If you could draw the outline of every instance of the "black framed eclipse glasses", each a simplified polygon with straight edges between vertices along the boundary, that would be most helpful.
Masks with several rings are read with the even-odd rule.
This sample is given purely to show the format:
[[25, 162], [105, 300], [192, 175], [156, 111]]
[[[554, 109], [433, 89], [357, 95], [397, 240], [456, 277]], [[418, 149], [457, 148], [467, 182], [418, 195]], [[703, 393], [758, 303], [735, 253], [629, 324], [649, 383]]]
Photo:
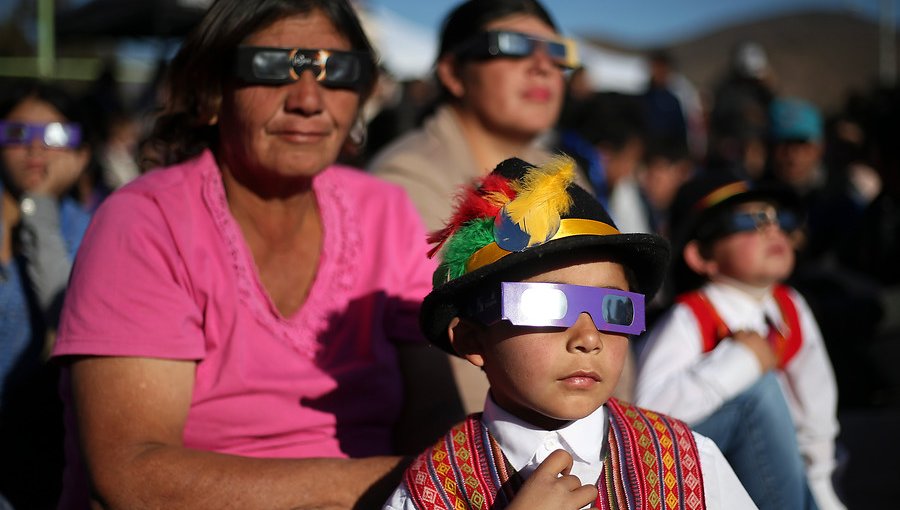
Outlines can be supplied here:
[[523, 33], [508, 31], [485, 31], [474, 36], [461, 43], [454, 52], [459, 58], [485, 59], [502, 57], [515, 58], [523, 58], [532, 55], [538, 48], [542, 48], [557, 66], [564, 69], [576, 69], [580, 64], [575, 41], [567, 38], [551, 39], [546, 39]]
[[249, 84], [276, 85], [291, 83], [298, 80], [303, 72], [310, 71], [318, 82], [327, 87], [362, 90], [369, 85], [374, 75], [374, 64], [369, 53], [363, 52], [322, 49], [286, 48], [251, 46], [239, 46], [236, 51], [234, 71], [237, 77]]

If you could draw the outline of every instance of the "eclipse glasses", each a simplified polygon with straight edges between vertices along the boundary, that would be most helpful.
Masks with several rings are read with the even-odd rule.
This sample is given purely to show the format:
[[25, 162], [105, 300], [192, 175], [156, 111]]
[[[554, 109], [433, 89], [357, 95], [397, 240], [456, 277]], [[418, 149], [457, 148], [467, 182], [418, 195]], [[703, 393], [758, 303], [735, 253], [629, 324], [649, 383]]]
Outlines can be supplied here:
[[478, 34], [462, 43], [454, 53], [461, 58], [485, 59], [502, 57], [517, 58], [523, 58], [532, 55], [538, 48], [542, 48], [558, 68], [573, 69], [580, 65], [575, 42], [569, 38], [551, 39], [546, 39], [523, 33], [507, 31], [487, 31]]
[[239, 46], [236, 52], [235, 73], [240, 79], [249, 84], [276, 85], [291, 83], [298, 80], [303, 72], [310, 71], [318, 82], [327, 87], [361, 89], [370, 83], [374, 70], [370, 55], [365, 52], [316, 49]]
[[588, 313], [599, 331], [631, 335], [637, 335], [645, 330], [644, 295], [616, 289], [553, 283], [523, 282], [502, 282], [500, 286], [477, 297], [469, 307], [469, 317], [489, 326], [504, 319], [517, 326], [548, 327], [570, 327], [574, 325], [581, 313]]
[[57, 122], [45, 124], [37, 124], [6, 121], [0, 121], [0, 146], [28, 144], [38, 138], [46, 148], [78, 148], [82, 139], [80, 126], [76, 123], [61, 123]]
[[785, 232], [790, 233], [800, 227], [800, 221], [797, 215], [791, 211], [771, 207], [764, 210], [748, 212], [733, 212], [713, 222], [709, 227], [698, 233], [698, 237], [702, 239], [713, 239], [737, 233], [760, 230], [770, 225], [776, 225]]

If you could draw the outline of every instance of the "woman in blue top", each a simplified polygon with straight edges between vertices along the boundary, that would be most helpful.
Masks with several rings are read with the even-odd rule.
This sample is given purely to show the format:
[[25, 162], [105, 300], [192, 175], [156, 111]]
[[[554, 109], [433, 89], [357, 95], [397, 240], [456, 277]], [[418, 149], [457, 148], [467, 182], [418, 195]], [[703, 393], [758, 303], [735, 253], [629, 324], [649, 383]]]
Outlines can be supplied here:
[[17, 508], [44, 508], [43, 502], [55, 503], [59, 484], [62, 442], [60, 406], [56, 392], [56, 373], [45, 363], [49, 340], [55, 328], [73, 258], [89, 221], [89, 215], [67, 194], [88, 165], [91, 154], [77, 102], [60, 89], [43, 83], [27, 82], [12, 89], [0, 102], [0, 460], [0, 492]]

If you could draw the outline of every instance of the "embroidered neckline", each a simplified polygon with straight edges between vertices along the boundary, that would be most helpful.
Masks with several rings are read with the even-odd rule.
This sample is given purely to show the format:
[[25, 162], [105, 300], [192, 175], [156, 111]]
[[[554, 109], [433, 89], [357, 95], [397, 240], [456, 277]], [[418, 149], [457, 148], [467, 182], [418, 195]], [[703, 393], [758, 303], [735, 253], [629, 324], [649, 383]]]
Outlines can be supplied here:
[[203, 197], [225, 242], [235, 273], [239, 298], [257, 320], [279, 338], [291, 343], [297, 351], [312, 359], [322, 345], [318, 337], [327, 329], [329, 316], [336, 310], [344, 310], [349, 300], [349, 292], [356, 282], [358, 266], [355, 262], [361, 250], [361, 238], [358, 223], [352, 220], [352, 208], [344, 188], [340, 184], [340, 174], [332, 166], [313, 178], [313, 188], [320, 211], [323, 230], [322, 249], [316, 274], [304, 303], [291, 317], [282, 317], [261, 284], [252, 256], [238, 225], [230, 213], [220, 171], [211, 154], [208, 150], [201, 158]]

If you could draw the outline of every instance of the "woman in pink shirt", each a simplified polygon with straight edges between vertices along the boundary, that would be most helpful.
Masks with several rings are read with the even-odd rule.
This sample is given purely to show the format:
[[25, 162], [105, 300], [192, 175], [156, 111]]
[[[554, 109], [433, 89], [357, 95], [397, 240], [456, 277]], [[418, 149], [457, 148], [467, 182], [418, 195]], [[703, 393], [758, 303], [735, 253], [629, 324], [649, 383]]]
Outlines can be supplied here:
[[421, 339], [417, 321], [419, 303], [430, 287], [431, 265], [420, 220], [402, 190], [353, 169], [333, 165], [375, 81], [374, 54], [350, 5], [344, 0], [263, 0], [250, 7], [239, 0], [218, 0], [172, 61], [166, 108], [155, 130], [179, 163], [149, 173], [112, 195], [96, 214], [77, 258], [54, 355], [68, 368], [62, 391], [69, 402], [69, 453], [62, 506], [82, 509], [90, 502], [108, 507], [271, 508], [347, 508], [370, 501], [379, 506], [396, 483], [403, 466], [398, 454], [417, 452], [462, 415], [445, 357], [431, 351]]

